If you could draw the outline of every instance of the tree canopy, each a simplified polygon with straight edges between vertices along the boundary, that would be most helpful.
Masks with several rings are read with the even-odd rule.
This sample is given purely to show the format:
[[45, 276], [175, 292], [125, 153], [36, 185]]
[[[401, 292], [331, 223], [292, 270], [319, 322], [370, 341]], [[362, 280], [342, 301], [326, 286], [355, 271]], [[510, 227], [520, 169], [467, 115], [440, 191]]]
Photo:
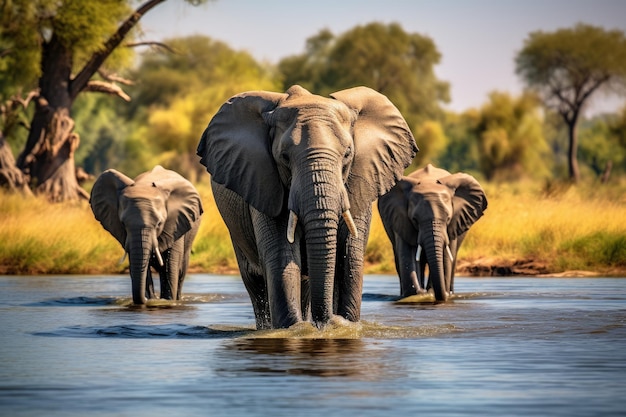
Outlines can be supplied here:
[[384, 24], [376, 22], [365, 25], [358, 26], [338, 36], [325, 29], [307, 40], [304, 54], [286, 57], [278, 63], [279, 69], [284, 77], [284, 89], [294, 84], [300, 84], [314, 93], [326, 95], [332, 92], [360, 85], [366, 85], [387, 96], [400, 110], [412, 129], [417, 129], [426, 120], [440, 120], [443, 115], [441, 104], [449, 101], [449, 87], [447, 83], [437, 79], [433, 68], [439, 63], [441, 56], [434, 43], [429, 37], [415, 33], [406, 33], [398, 23]]
[[[131, 33], [143, 15], [165, 0], [147, 0], [133, 10], [134, 1], [106, 0], [13, 0], [2, 3], [2, 12], [0, 38], [0, 67], [7, 69], [7, 74], [0, 78], [0, 94], [13, 96], [12, 101], [19, 101], [24, 92], [30, 90], [34, 93], [35, 108], [28, 129], [28, 136], [23, 150], [17, 159], [16, 165], [39, 191], [55, 201], [72, 200], [88, 196], [77, 183], [74, 162], [74, 155], [80, 143], [79, 135], [74, 132], [75, 123], [71, 116], [72, 104], [82, 92], [90, 91], [111, 94], [129, 100], [119, 84], [119, 78], [109, 72], [118, 62], [115, 57], [124, 55], [128, 50], [119, 47], [124, 40], [132, 37]], [[13, 162], [1, 159], [0, 168]], [[199, 3], [203, 0], [187, 0], [191, 3]]]
[[[134, 126], [127, 141], [139, 144], [146, 164], [162, 164], [177, 171], [193, 180], [205, 169], [197, 163], [196, 151], [198, 140], [211, 118], [228, 98], [243, 91], [254, 90], [278, 91], [281, 87], [272, 68], [258, 63], [249, 53], [232, 49], [222, 42], [200, 35], [183, 38], [170, 39], [165, 42], [172, 52], [150, 51], [143, 54], [140, 65], [129, 75], [138, 82], [127, 89], [134, 100], [122, 106], [117, 106], [121, 118]], [[149, 167], [137, 163], [139, 155], [133, 155], [130, 148], [125, 151], [116, 152], [125, 160], [121, 162], [130, 174], [136, 174]]]
[[619, 92], [626, 84], [626, 38], [623, 32], [615, 30], [609, 30], [585, 24], [579, 24], [572, 28], [561, 29], [549, 33], [538, 31], [530, 34], [516, 58], [516, 71], [529, 87], [538, 91], [546, 104], [558, 112], [568, 127], [569, 135], [569, 175], [572, 180], [578, 181], [580, 177], [577, 158], [578, 139], [576, 128], [580, 117], [592, 94], [603, 88]]

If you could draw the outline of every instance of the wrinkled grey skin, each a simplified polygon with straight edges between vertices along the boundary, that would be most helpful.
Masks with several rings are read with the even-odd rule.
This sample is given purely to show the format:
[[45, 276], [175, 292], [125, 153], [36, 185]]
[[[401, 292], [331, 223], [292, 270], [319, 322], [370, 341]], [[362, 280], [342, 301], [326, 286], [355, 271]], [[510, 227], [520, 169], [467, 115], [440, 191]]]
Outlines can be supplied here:
[[161, 298], [180, 300], [184, 278], [187, 270], [192, 244], [199, 228], [203, 211], [200, 196], [191, 183], [176, 172], [157, 166], [153, 170], [139, 175], [134, 180], [113, 169], [105, 171], [96, 181], [91, 192], [90, 204], [95, 217], [120, 243], [129, 257], [132, 286], [132, 295], [134, 304], [141, 305], [146, 303], [146, 299], [155, 298], [150, 266], [157, 270], [160, 278]]
[[386, 232], [392, 243], [397, 271], [400, 278], [401, 296], [405, 297], [425, 292], [425, 265], [429, 267], [428, 286], [432, 286], [437, 301], [445, 301], [454, 290], [454, 276], [458, 250], [463, 241], [468, 230], [483, 214], [487, 207], [487, 200], [484, 192], [477, 180], [468, 174], [460, 173], [453, 174], [430, 165], [402, 178], [387, 194], [379, 198], [378, 207]]
[[361, 87], [340, 91], [327, 98], [312, 94], [299, 86], [292, 86], [285, 94], [261, 91], [243, 93], [229, 99], [216, 114], [203, 134], [197, 150], [210, 175], [217, 205], [230, 233], [241, 274], [254, 308], [257, 328], [283, 328], [310, 319], [321, 328], [337, 315], [351, 321], [358, 321], [360, 317], [364, 251], [369, 231], [372, 202], [392, 187], [412, 160], [417, 150], [412, 134], [398, 110], [386, 97], [368, 88]]

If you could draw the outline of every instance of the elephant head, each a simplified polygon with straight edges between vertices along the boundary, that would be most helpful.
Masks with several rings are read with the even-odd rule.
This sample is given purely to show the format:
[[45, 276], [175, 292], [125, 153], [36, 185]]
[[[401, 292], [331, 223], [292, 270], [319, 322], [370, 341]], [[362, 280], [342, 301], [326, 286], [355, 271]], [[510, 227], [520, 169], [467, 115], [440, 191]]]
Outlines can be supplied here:
[[[466, 232], [483, 214], [487, 207], [487, 198], [476, 178], [464, 173], [451, 174], [447, 171], [429, 165], [423, 169], [417, 170], [409, 176], [401, 179], [392, 191], [379, 200], [379, 210], [387, 231], [393, 243], [396, 255], [409, 252], [399, 247], [406, 243], [413, 248], [417, 265], [417, 283], [413, 282], [400, 271], [402, 292], [404, 296], [410, 292], [409, 287], [419, 288], [424, 285], [424, 270], [427, 262], [429, 271], [429, 283], [433, 288], [437, 301], [446, 301], [453, 285], [454, 269], [456, 262], [456, 254]], [[396, 266], [400, 268], [408, 263], [397, 259]]]
[[[328, 322], [333, 312], [333, 291], [336, 262], [338, 228], [346, 226], [354, 239], [363, 239], [353, 218], [369, 217], [373, 201], [392, 187], [412, 160], [417, 150], [412, 134], [401, 114], [385, 96], [365, 87], [358, 87], [334, 93], [328, 98], [312, 94], [300, 86], [292, 86], [284, 94], [260, 91], [239, 94], [226, 102], [210, 122], [199, 143], [198, 154], [215, 182], [235, 192], [255, 209], [273, 219], [289, 219], [284, 242], [293, 243], [297, 238], [302, 239], [311, 285], [311, 310], [314, 322]], [[367, 236], [369, 223], [360, 231]]]
[[[96, 218], [119, 242], [129, 256], [133, 303], [145, 305], [146, 283], [151, 260], [162, 267], [164, 263], [162, 254], [172, 248], [177, 241], [192, 230], [197, 230], [202, 212], [200, 196], [191, 183], [175, 172], [156, 166], [153, 170], [140, 175], [133, 180], [112, 168], [103, 172], [94, 184], [91, 193], [90, 204]], [[166, 298], [175, 297], [179, 292], [177, 279], [168, 290]], [[168, 265], [172, 270], [186, 269], [186, 265]], [[162, 298], [164, 289], [162, 285]]]

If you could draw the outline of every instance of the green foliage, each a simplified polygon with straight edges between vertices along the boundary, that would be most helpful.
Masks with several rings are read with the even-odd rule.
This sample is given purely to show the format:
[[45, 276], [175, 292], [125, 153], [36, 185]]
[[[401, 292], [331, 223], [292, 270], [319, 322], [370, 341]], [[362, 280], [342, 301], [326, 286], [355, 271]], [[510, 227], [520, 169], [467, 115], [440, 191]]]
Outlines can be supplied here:
[[[37, 80], [41, 73], [41, 45], [55, 37], [71, 51], [75, 72], [81, 67], [92, 53], [100, 49], [108, 37], [114, 33], [121, 20], [131, 13], [130, 2], [119, 0], [66, 0], [62, 1], [48, 0], [11, 0], [2, 3], [2, 16], [0, 20], [0, 50], [7, 53], [0, 54], [0, 69], [8, 71], [0, 77], [0, 94], [9, 94], [37, 87]], [[129, 62], [131, 54], [129, 49], [119, 50], [117, 65]], [[116, 63], [116, 59], [112, 58], [107, 64]]]
[[133, 100], [125, 106], [118, 105], [122, 118], [130, 130], [125, 139], [129, 148], [116, 165], [129, 168], [128, 175], [135, 175], [158, 163], [175, 170], [193, 181], [205, 172], [197, 163], [196, 149], [199, 138], [212, 116], [229, 97], [241, 92], [251, 90], [268, 90], [275, 91], [280, 89], [276, 74], [272, 68], [257, 63], [249, 53], [233, 50], [225, 44], [202, 35], [165, 41], [174, 52], [150, 51], [143, 55], [141, 63], [130, 75], [131, 79], [137, 80], [136, 85], [128, 89]]
[[576, 155], [578, 150], [577, 125], [583, 109], [592, 94], [601, 89], [615, 93], [626, 84], [626, 37], [623, 31], [609, 30], [585, 24], [579, 24], [572, 28], [561, 29], [550, 33], [539, 31], [530, 34], [516, 58], [516, 71], [529, 87], [539, 92], [547, 106], [555, 110], [562, 118], [568, 129], [568, 162], [570, 179], [577, 181], [580, 175]]
[[131, 146], [129, 137], [130, 125], [123, 122], [115, 110], [116, 104], [112, 98], [104, 95], [89, 94], [79, 96], [73, 107], [73, 117], [76, 123], [75, 131], [80, 132], [80, 145], [76, 152], [75, 157], [76, 164], [83, 167], [88, 173], [101, 172], [107, 168], [114, 167], [120, 169], [121, 161], [128, 158], [139, 162], [142, 157], [136, 152], [132, 155], [128, 150]]
[[453, 171], [480, 172], [481, 176], [491, 180], [516, 180], [523, 176], [533, 178], [544, 178], [550, 175], [550, 153], [543, 134], [543, 121], [538, 103], [533, 95], [527, 94], [514, 98], [507, 93], [493, 92], [489, 95], [489, 100], [479, 110], [471, 109], [461, 115], [447, 115], [446, 126], [450, 144], [441, 156], [442, 166]]
[[595, 88], [610, 81], [622, 83], [626, 81], [626, 37], [622, 31], [614, 30], [607, 31], [602, 28], [584, 24], [579, 24], [572, 28], [567, 28], [548, 33], [537, 31], [530, 34], [516, 59], [516, 72], [532, 87], [537, 88], [545, 94], [545, 98], [555, 100], [559, 107], [568, 104], [578, 104], [576, 100], [585, 100], [584, 95], [592, 93]]
[[284, 76], [283, 90], [294, 84], [300, 84], [314, 93], [324, 95], [340, 90], [360, 85], [368, 86], [387, 96], [399, 109], [412, 129], [418, 129], [425, 120], [439, 120], [444, 116], [439, 103], [448, 101], [448, 84], [437, 79], [433, 69], [440, 59], [440, 55], [433, 41], [427, 36], [406, 33], [398, 24], [371, 23], [366, 25], [356, 27], [338, 36], [334, 36], [329, 30], [323, 30], [307, 40], [304, 54], [288, 57], [280, 61], [279, 68]]
[[[618, 115], [603, 115], [584, 122], [581, 127], [580, 137], [579, 158], [581, 162], [589, 169], [594, 177], [600, 177], [607, 168], [607, 164], [613, 165], [611, 171], [613, 176], [626, 173], [626, 143], [622, 141], [626, 131], [626, 125], [622, 125], [626, 119], [623, 115], [621, 120]], [[626, 108], [622, 113], [626, 113]]]

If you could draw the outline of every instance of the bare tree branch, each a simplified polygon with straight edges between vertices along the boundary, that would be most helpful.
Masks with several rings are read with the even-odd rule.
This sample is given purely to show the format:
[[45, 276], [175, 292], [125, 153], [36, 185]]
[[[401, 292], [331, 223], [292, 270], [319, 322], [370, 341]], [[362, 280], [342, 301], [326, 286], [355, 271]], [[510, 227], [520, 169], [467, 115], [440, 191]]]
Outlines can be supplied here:
[[120, 77], [116, 74], [109, 74], [105, 72], [101, 69], [100, 69], [97, 71], [100, 76], [106, 80], [112, 82], [116, 82], [125, 85], [134, 85], [134, 81]]
[[117, 96], [128, 102], [132, 99], [117, 85], [112, 83], [108, 83], [103, 81], [91, 80], [87, 84], [83, 91], [86, 92], [99, 92]]
[[159, 42], [151, 41], [147, 41], [145, 42], [138, 42], [128, 43], [124, 46], [128, 47], [132, 47], [149, 46], [167, 50], [169, 52], [174, 54], [178, 53], [175, 50], [166, 44]]
[[72, 81], [70, 87], [70, 96], [74, 98], [87, 87], [88, 82], [101, 66], [108, 57], [121, 43], [130, 30], [136, 25], [142, 16], [154, 7], [166, 0], [149, 0], [138, 8], [135, 11], [127, 20], [123, 22], [115, 33], [106, 41], [103, 48], [92, 55], [92, 56], [82, 69]]

